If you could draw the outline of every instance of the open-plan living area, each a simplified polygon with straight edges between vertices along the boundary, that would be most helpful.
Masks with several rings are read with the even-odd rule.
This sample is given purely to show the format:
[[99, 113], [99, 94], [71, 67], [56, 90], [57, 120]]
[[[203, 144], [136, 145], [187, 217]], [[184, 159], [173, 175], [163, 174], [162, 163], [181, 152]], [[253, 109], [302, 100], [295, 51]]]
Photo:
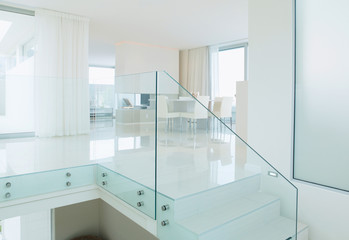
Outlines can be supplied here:
[[348, 115], [349, 103], [346, 99], [349, 88], [346, 68], [349, 34], [347, 27], [349, 4], [343, 0], [194, 0], [190, 1], [128, 0], [9, 0], [0, 2], [0, 240], [296, 240], [349, 240], [349, 204]]

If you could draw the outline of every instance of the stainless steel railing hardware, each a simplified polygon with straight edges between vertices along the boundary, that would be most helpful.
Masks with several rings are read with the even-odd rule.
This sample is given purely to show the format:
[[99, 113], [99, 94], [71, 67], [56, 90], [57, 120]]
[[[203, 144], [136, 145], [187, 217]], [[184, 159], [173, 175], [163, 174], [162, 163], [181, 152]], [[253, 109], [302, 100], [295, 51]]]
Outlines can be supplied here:
[[140, 195], [144, 195], [144, 191], [143, 190], [139, 190], [138, 192], [137, 190], [137, 195], [142, 196]]
[[167, 220], [163, 220], [162, 222], [161, 220], [161, 225], [164, 226], [165, 226], [169, 225], [169, 221]]
[[170, 209], [170, 206], [168, 205], [164, 205], [161, 207], [162, 211], [165, 211]]

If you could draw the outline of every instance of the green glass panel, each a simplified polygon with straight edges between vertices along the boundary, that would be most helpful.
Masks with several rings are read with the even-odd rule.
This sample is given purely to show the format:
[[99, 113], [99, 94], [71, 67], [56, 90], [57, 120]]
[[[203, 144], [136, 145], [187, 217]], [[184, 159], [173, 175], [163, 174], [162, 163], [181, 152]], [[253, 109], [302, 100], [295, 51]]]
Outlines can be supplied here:
[[55, 170], [43, 172], [40, 172], [29, 174], [0, 178], [1, 194], [0, 201], [7, 201], [17, 199], [49, 193], [90, 185], [95, 184], [95, 165], [91, 165], [89, 166], [85, 166]]
[[145, 214], [152, 218], [155, 218], [155, 194], [154, 190], [147, 187], [122, 175], [107, 168], [102, 166], [98, 166], [97, 175], [97, 184], [101, 187], [109, 192]]

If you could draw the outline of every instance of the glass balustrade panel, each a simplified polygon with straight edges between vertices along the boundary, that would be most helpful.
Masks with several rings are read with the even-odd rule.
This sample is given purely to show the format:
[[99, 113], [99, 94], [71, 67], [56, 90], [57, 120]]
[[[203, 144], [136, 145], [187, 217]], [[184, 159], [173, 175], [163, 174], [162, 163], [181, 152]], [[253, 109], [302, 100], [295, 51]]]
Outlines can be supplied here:
[[189, 93], [165, 72], [159, 72], [157, 80], [157, 203], [158, 232], [160, 239], [230, 239], [226, 236], [239, 236], [235, 239], [255, 239], [262, 235], [273, 234], [273, 228], [279, 228], [280, 239], [296, 238], [297, 218], [297, 189], [232, 130], [231, 109], [229, 102], [232, 99], [224, 98], [214, 101], [200, 92]]

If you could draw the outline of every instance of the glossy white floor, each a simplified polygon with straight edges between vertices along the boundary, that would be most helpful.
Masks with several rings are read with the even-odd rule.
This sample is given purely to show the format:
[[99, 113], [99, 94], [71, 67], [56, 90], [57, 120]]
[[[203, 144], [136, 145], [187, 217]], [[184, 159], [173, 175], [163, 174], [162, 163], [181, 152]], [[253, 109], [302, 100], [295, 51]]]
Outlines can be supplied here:
[[[155, 182], [157, 181], [158, 190], [173, 198], [178, 198], [193, 193], [202, 191], [231, 182], [254, 173], [236, 165], [235, 137], [230, 131], [218, 128], [209, 130], [204, 127], [190, 128], [189, 126], [166, 128], [164, 123], [159, 124], [158, 135], [158, 143], [155, 150], [155, 124], [116, 125], [111, 122], [95, 122], [91, 124], [91, 131], [90, 135], [49, 138], [38, 138], [6, 139], [0, 140], [0, 177], [10, 176], [98, 163], [155, 190]], [[155, 181], [155, 172], [156, 166], [155, 161], [157, 161], [158, 174]]]
[[[285, 179], [269, 175], [270, 170], [275, 175], [274, 170], [254, 152], [245, 146], [243, 142], [231, 131], [218, 121], [209, 121], [207, 125], [204, 120], [190, 126], [185, 119], [178, 119], [169, 124], [164, 121], [160, 121], [156, 130], [154, 123], [142, 124], [116, 124], [112, 122], [93, 122], [90, 135], [50, 138], [35, 138], [0, 140], [0, 177], [17, 175], [98, 163], [120, 174], [152, 189], [156, 189], [166, 197], [158, 199], [160, 205], [173, 204], [171, 207], [173, 216], [168, 217], [166, 212], [159, 211], [159, 223], [166, 218], [171, 219], [171, 226], [188, 229], [184, 239], [213, 239], [212, 236], [229, 240], [236, 234], [241, 234], [245, 237], [249, 231], [237, 232], [245, 229], [240, 226], [247, 226], [254, 229], [249, 239], [254, 239], [256, 234], [265, 232], [265, 239], [285, 239], [293, 234], [295, 229], [295, 222], [280, 215], [280, 213], [295, 213], [294, 191], [288, 192], [290, 187]], [[171, 229], [159, 227], [159, 237], [165, 239], [179, 239], [177, 235], [167, 231]], [[275, 234], [275, 238], [270, 238], [271, 232]], [[279, 233], [275, 233], [275, 229], [280, 229]], [[284, 196], [290, 199], [285, 202]], [[298, 230], [304, 231], [304, 226]]]

